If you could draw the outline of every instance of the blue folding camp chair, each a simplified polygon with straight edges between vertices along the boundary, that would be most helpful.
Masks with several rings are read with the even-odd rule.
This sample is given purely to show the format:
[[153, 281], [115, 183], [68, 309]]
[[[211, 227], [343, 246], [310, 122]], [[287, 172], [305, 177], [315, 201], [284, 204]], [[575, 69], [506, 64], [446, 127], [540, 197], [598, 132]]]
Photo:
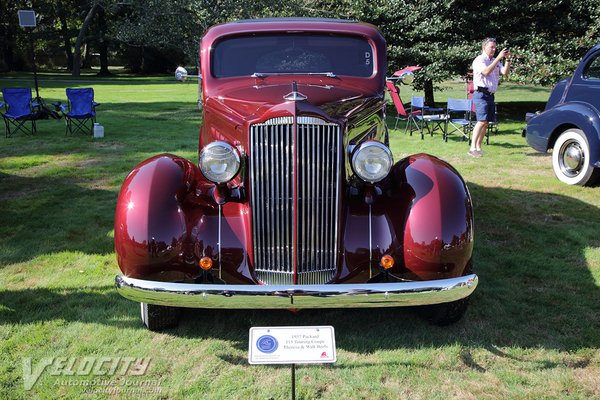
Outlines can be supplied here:
[[[473, 124], [471, 120], [472, 106], [472, 100], [468, 99], [464, 99], [448, 98], [446, 112], [447, 118], [445, 122], [444, 133], [444, 141], [447, 142], [450, 134], [454, 132], [460, 132], [464, 139], [468, 139], [470, 143]], [[449, 126], [453, 130], [449, 131]]]
[[94, 92], [92, 88], [67, 88], [66, 93], [68, 100], [68, 113], [67, 106], [63, 104], [59, 105], [65, 118], [66, 128], [65, 134], [73, 134], [79, 132], [86, 134], [93, 134], [93, 127], [96, 120], [96, 114], [95, 107], [100, 105], [94, 101]]
[[444, 110], [441, 108], [425, 106], [423, 96], [411, 96], [411, 105], [408, 114], [407, 124], [404, 132], [409, 131], [411, 137], [413, 131], [418, 131], [421, 135], [421, 139], [424, 139], [424, 130], [426, 129], [432, 137], [433, 133], [436, 129], [442, 129], [446, 119], [446, 116], [442, 114]]
[[[20, 131], [26, 134], [34, 134], [36, 131], [36, 124], [35, 120], [38, 104], [32, 101], [32, 93], [30, 88], [3, 88], [2, 93], [4, 101], [0, 103], [0, 108], [5, 107], [5, 113], [0, 112], [4, 120], [6, 129], [6, 136], [7, 138]], [[31, 124], [31, 129], [26, 125], [29, 121]]]

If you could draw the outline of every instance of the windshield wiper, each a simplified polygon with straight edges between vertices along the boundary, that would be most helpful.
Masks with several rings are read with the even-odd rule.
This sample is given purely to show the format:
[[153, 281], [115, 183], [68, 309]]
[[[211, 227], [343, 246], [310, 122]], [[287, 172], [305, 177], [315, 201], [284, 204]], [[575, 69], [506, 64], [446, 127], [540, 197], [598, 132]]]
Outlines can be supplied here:
[[332, 72], [305, 72], [307, 73], [299, 72], [290, 72], [270, 73], [256, 72], [251, 75], [251, 77], [258, 78], [264, 78], [269, 76], [292, 75], [320, 75], [334, 78], [338, 77]]

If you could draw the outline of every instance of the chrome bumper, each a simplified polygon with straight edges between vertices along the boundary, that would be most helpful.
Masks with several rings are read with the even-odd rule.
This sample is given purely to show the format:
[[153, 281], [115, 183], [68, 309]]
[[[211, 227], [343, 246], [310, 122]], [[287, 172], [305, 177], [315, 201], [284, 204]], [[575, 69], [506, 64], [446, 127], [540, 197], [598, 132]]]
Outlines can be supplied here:
[[391, 307], [435, 304], [455, 301], [469, 296], [475, 289], [478, 283], [478, 276], [473, 274], [462, 277], [429, 281], [418, 281], [387, 283], [377, 283], [310, 285], [224, 285], [173, 283], [142, 280], [120, 276], [116, 276], [116, 287], [122, 296], [134, 301], [167, 306], [199, 308], [246, 309], [333, 308]]

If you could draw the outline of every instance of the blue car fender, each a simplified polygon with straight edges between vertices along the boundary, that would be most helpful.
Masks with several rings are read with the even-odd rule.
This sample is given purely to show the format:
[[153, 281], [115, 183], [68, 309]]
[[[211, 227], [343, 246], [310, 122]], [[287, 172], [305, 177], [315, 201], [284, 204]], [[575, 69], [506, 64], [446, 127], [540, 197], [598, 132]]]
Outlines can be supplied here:
[[587, 103], [579, 102], [569, 102], [557, 106], [538, 115], [533, 117], [528, 123], [526, 136], [528, 144], [538, 151], [545, 152], [552, 148], [559, 135], [567, 129], [575, 127], [582, 130], [590, 147], [590, 155], [591, 163], [596, 166], [600, 166], [600, 122], [599, 111], [594, 108]]

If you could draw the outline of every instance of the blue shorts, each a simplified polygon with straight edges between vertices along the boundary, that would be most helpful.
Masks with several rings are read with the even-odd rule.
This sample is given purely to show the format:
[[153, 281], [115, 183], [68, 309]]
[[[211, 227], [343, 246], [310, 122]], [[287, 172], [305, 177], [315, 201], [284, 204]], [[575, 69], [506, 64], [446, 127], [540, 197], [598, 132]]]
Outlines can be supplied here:
[[496, 122], [496, 110], [494, 98], [493, 94], [488, 94], [481, 92], [475, 91], [472, 98], [475, 108], [477, 121], [481, 121]]

